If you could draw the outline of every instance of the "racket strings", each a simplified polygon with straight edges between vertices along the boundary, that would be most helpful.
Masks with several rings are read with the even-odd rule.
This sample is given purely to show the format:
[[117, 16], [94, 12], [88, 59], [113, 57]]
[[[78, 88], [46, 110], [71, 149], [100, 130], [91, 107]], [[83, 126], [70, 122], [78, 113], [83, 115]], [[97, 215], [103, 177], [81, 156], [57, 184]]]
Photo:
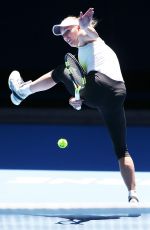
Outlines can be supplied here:
[[74, 80], [74, 81], [76, 84], [82, 86], [80, 87], [84, 87], [86, 83], [85, 74], [85, 72], [78, 62], [73, 55], [67, 55], [67, 59], [66, 66], [69, 71], [72, 75], [72, 77]]

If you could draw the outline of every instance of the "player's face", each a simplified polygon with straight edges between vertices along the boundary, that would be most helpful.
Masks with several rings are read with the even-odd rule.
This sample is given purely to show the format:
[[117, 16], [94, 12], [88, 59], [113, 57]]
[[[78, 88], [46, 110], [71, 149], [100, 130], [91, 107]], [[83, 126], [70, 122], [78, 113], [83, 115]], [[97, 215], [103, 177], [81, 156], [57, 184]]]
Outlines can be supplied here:
[[63, 37], [64, 40], [72, 47], [77, 47], [78, 45], [78, 40], [79, 26], [67, 26], [69, 27], [65, 27], [61, 28], [61, 33]]

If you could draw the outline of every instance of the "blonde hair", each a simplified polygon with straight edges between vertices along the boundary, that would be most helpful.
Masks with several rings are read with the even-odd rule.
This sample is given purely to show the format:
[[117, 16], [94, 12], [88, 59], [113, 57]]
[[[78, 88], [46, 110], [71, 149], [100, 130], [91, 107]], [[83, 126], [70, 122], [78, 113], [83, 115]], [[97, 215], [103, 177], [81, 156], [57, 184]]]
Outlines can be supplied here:
[[91, 25], [94, 29], [98, 23], [98, 20], [96, 19], [92, 19], [91, 24]]
[[[94, 29], [98, 23], [98, 20], [94, 18], [91, 20], [90, 27], [91, 25]], [[78, 17], [77, 17], [78, 19], [80, 18]]]

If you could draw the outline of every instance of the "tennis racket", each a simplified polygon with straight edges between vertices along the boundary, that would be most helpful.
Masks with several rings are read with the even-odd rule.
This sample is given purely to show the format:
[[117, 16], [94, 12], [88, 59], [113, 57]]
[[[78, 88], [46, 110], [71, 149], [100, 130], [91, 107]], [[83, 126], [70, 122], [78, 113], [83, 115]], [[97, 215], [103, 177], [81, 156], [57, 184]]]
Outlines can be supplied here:
[[[80, 100], [80, 90], [85, 87], [86, 81], [86, 77], [85, 79], [86, 73], [76, 58], [71, 53], [67, 53], [65, 56], [65, 64], [69, 74], [70, 78], [72, 81], [74, 86], [75, 92], [75, 98], [76, 100]], [[81, 105], [80, 107], [75, 108], [78, 110], [82, 109], [81, 108]]]

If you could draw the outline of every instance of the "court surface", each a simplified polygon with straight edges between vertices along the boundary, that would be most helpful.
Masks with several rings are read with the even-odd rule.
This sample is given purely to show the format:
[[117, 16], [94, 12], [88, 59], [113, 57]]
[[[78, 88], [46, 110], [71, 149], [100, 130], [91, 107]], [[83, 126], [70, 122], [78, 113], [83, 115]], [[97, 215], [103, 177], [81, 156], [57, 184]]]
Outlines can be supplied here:
[[149, 220], [150, 216], [150, 172], [136, 172], [137, 181], [137, 185], [140, 202], [140, 207], [132, 207], [128, 205], [127, 198], [128, 194], [119, 172], [95, 171], [69, 171], [29, 170], [0, 170], [1, 195], [0, 198], [0, 230], [9, 230], [34, 229], [38, 230], [77, 229], [95, 230], [102, 229], [141, 229], [145, 230], [150, 229], [150, 224]]

